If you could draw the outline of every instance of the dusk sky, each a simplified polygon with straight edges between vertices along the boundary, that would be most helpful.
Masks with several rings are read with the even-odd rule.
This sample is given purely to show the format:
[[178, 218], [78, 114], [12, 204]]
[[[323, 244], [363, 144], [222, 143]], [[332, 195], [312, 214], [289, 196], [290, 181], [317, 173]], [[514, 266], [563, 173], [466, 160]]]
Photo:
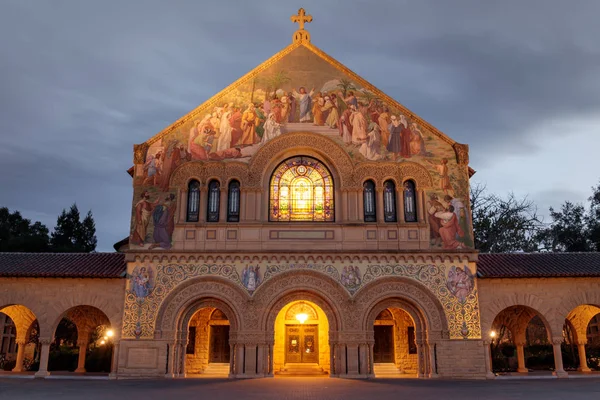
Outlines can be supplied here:
[[485, 183], [490, 191], [504, 196], [511, 191], [534, 200], [542, 213], [566, 200], [584, 202], [600, 179], [600, 34], [600, 0], [509, 0], [499, 1], [353, 0], [251, 1], [133, 0], [0, 0], [0, 204], [53, 228], [60, 211], [76, 201], [83, 215], [91, 208], [96, 222], [99, 251], [112, 251], [112, 244], [128, 236], [132, 197], [131, 177], [125, 172], [133, 163], [133, 144], [145, 141], [289, 44], [297, 27], [289, 19], [302, 6], [314, 18], [307, 26], [311, 42], [455, 140], [470, 145], [470, 164], [477, 172], [471, 181]]

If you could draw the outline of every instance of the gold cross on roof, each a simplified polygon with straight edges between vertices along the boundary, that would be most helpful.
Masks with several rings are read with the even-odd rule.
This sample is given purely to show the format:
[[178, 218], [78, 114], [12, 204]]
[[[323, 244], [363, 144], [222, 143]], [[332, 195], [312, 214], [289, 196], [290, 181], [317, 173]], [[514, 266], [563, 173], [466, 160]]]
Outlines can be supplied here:
[[299, 30], [304, 30], [304, 24], [312, 22], [312, 16], [310, 15], [306, 15], [304, 8], [300, 8], [297, 15], [294, 15], [290, 18], [293, 23], [298, 23], [299, 25]]

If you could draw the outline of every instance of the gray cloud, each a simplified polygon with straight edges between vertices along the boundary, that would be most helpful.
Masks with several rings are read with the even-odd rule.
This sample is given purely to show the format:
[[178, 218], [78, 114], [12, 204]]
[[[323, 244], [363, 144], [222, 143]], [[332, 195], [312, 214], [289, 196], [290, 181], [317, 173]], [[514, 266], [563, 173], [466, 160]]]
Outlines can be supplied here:
[[[125, 171], [132, 163], [132, 145], [146, 140], [288, 44], [295, 29], [289, 20], [296, 7], [276, 0], [260, 2], [234, 1], [208, 3], [191, 1], [45, 1], [5, 0], [0, 6], [0, 135], [0, 204], [24, 211], [53, 227], [58, 212], [76, 200], [82, 211], [92, 208], [98, 227], [101, 250], [110, 250], [112, 243], [127, 235], [130, 215], [131, 181]], [[502, 162], [507, 154], [526, 157], [545, 152], [544, 141], [573, 134], [568, 129], [551, 129], [553, 119], [600, 118], [600, 26], [596, 20], [600, 10], [598, 1], [508, 1], [500, 2], [462, 1], [364, 1], [358, 2], [305, 0], [303, 5], [315, 18], [309, 29], [315, 44], [453, 138], [471, 145], [472, 166], [483, 173]], [[538, 198], [559, 202], [572, 196], [586, 196], [593, 181], [580, 188], [558, 193], [542, 179], [530, 189]], [[551, 126], [541, 134], [538, 126]]]

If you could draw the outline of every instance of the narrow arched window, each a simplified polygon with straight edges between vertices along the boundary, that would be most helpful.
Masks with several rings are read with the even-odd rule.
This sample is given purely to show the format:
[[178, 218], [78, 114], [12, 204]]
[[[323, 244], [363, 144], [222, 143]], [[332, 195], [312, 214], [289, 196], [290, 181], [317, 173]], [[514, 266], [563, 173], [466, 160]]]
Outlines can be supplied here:
[[239, 222], [240, 210], [240, 184], [237, 180], [233, 180], [229, 183], [228, 192], [227, 222]]
[[370, 179], [363, 184], [363, 191], [364, 213], [364, 222], [376, 222], [376, 201], [375, 184]]
[[220, 189], [220, 185], [218, 181], [214, 180], [209, 183], [208, 192], [207, 222], [219, 222]]
[[196, 180], [191, 180], [188, 185], [187, 210], [186, 221], [191, 222], [199, 222], [199, 212], [200, 190], [200, 183]]
[[403, 185], [404, 211], [405, 222], [417, 222], [416, 198], [416, 194], [415, 185], [413, 181], [406, 181]]
[[384, 183], [384, 199], [384, 222], [397, 222], [396, 203], [396, 190], [394, 182], [391, 180], [389, 180]]

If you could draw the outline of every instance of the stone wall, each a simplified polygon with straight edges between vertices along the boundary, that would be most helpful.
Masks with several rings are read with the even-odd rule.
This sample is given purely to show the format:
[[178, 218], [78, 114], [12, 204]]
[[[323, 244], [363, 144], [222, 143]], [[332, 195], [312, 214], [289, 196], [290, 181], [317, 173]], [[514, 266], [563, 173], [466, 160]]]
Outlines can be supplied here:
[[210, 331], [209, 321], [213, 308], [203, 308], [196, 313], [190, 322], [190, 327], [196, 327], [196, 334], [194, 346], [194, 354], [186, 354], [186, 374], [197, 374], [202, 373], [208, 364], [209, 356], [209, 347], [210, 339], [209, 335]]
[[395, 322], [394, 333], [395, 355], [395, 363], [402, 372], [416, 374], [418, 367], [418, 361], [417, 354], [409, 354], [408, 331], [409, 326], [414, 328], [414, 323], [410, 317], [405, 311], [393, 307], [391, 310]]

